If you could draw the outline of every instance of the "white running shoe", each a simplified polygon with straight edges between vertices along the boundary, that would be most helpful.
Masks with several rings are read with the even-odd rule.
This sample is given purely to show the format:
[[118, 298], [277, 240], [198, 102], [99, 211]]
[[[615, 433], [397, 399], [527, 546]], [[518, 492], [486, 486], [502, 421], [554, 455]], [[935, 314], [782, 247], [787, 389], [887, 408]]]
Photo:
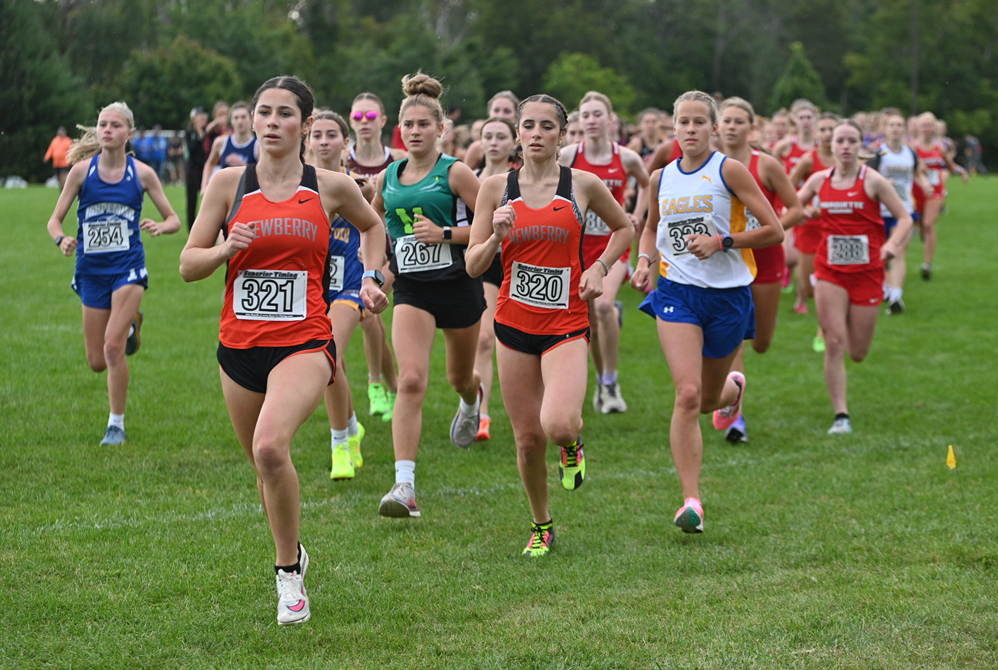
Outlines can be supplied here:
[[461, 448], [468, 448], [476, 441], [478, 433], [480, 421], [480, 411], [484, 388], [480, 385], [478, 396], [478, 401], [479, 409], [473, 414], [465, 414], [459, 409], [456, 414], [451, 426], [450, 437], [453, 444]]
[[833, 424], [828, 431], [828, 435], [849, 434], [853, 432], [851, 424], [850, 418], [846, 417], [841, 417], [834, 420]]
[[382, 498], [379, 508], [379, 515], [396, 518], [418, 518], [422, 515], [416, 504], [413, 484], [406, 483], [395, 483], [391, 491]]
[[301, 574], [294, 572], [289, 573], [282, 570], [277, 571], [276, 581], [279, 599], [277, 619], [279, 625], [292, 625], [306, 622], [310, 617], [310, 608], [303, 581], [309, 562], [309, 558], [303, 546], [299, 544], [301, 555], [299, 561], [301, 568]]
[[618, 413], [622, 413], [627, 411], [627, 405], [622, 397], [618, 383], [616, 382], [602, 386], [603, 396], [602, 405], [600, 410], [603, 414]]
[[598, 380], [594, 392], [592, 402], [594, 410], [601, 413], [604, 401], [604, 386]]

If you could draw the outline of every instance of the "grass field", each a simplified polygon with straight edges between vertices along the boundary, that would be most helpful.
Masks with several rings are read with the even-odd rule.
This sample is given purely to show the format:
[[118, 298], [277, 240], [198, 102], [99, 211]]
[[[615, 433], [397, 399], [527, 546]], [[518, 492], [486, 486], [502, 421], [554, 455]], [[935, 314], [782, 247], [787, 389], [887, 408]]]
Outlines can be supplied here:
[[[822, 379], [821, 357], [810, 350], [815, 318], [794, 315], [786, 295], [775, 342], [767, 355], [747, 355], [749, 444], [732, 448], [703, 420], [706, 447], [702, 489], [707, 533], [685, 536], [670, 521], [682, 499], [667, 442], [673, 392], [652, 320], [637, 312], [638, 295], [627, 288], [620, 379], [630, 410], [624, 415], [601, 416], [585, 406], [588, 477], [584, 488], [570, 494], [558, 487], [554, 450], [550, 451], [553, 512], [560, 543], [544, 561], [520, 558], [530, 524], [509, 427], [495, 394], [492, 441], [458, 451], [446, 437], [457, 399], [446, 385], [441, 355], [435, 357], [416, 481], [422, 520], [381, 519], [376, 506], [394, 480], [389, 425], [367, 420], [359, 330], [347, 358], [367, 435], [364, 466], [352, 482], [329, 482], [329, 424], [321, 408], [299, 432], [292, 450], [302, 487], [302, 540], [310, 552], [311, 622], [287, 630], [276, 625], [272, 541], [258, 502], [252, 472], [233, 435], [222, 400], [215, 357], [222, 276], [186, 286], [176, 272], [185, 234], [145, 241], [150, 276], [142, 350], [133, 359], [124, 448], [99, 448], [108, 410], [105, 376], [91, 373], [85, 364], [79, 301], [69, 288], [73, 262], [58, 255], [44, 229], [58, 194], [53, 190], [0, 191], [3, 326], [0, 336], [0, 662], [2, 668], [827, 668], [998, 668], [998, 482], [995, 378], [998, 342], [994, 276], [998, 180], [978, 178], [965, 186], [951, 181], [950, 213], [940, 221], [940, 247], [931, 283], [911, 277], [904, 316], [882, 317], [868, 361], [849, 367], [853, 436], [826, 436], [832, 413]], [[952, 443], [960, 466], [953, 472], [944, 463]], [[917, 268], [922, 246], [913, 243], [910, 265]], [[179, 212], [183, 191], [167, 190]]]

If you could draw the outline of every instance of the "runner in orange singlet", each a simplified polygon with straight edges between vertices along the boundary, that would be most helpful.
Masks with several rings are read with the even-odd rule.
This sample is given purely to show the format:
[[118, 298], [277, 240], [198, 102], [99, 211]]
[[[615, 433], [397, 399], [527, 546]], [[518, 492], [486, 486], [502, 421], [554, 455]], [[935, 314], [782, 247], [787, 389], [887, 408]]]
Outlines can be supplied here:
[[[504, 276], [496, 311], [497, 363], [507, 412], [513, 427], [518, 465], [533, 516], [531, 539], [522, 554], [541, 557], [549, 552], [555, 540], [549, 506], [545, 453], [548, 440], [561, 447], [561, 485], [572, 491], [584, 482], [585, 464], [581, 432], [587, 377], [588, 300], [598, 297], [610, 265], [626, 250], [633, 236], [632, 225], [603, 182], [592, 174], [558, 165], [558, 145], [566, 133], [567, 115], [564, 105], [547, 95], [531, 96], [519, 105], [518, 136], [523, 148], [524, 166], [516, 171], [486, 178], [479, 195], [466, 264], [469, 275], [481, 276], [501, 247]], [[584, 215], [590, 209], [613, 231], [605, 250], [586, 269], [582, 260]]]
[[[361, 243], [366, 269], [360, 294], [367, 310], [381, 312], [388, 302], [378, 286], [378, 269], [383, 264], [384, 226], [351, 177], [303, 165], [304, 141], [310, 129], [315, 98], [308, 86], [295, 77], [276, 77], [262, 84], [253, 100], [253, 125], [262, 147], [257, 165], [221, 170], [211, 182], [181, 258], [180, 272], [185, 281], [200, 281], [225, 264], [226, 286], [220, 327], [218, 356], [223, 392], [235, 432], [257, 474], [257, 487], [275, 543], [279, 625], [303, 623], [311, 614], [303, 583], [309, 557], [299, 542], [299, 479], [289, 454], [294, 433], [314, 411], [335, 372], [335, 351], [328, 311], [330, 217], [337, 211], [361, 230]], [[226, 241], [215, 244], [220, 231]]]

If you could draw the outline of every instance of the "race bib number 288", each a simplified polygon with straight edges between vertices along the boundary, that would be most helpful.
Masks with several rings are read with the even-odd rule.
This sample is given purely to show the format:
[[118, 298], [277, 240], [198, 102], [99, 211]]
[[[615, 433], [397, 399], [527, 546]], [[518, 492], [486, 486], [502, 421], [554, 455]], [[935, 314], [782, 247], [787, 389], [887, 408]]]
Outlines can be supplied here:
[[301, 271], [245, 270], [241, 272], [234, 282], [233, 308], [236, 318], [244, 320], [287, 321], [301, 321], [307, 317], [307, 306], [306, 293], [308, 272]]
[[864, 265], [870, 263], [868, 235], [828, 235], [828, 261], [830, 265]]
[[512, 272], [510, 290], [510, 297], [514, 300], [529, 305], [546, 309], [567, 309], [569, 304], [569, 295], [571, 279], [571, 268], [553, 268], [533, 266], [514, 261], [512, 265]]

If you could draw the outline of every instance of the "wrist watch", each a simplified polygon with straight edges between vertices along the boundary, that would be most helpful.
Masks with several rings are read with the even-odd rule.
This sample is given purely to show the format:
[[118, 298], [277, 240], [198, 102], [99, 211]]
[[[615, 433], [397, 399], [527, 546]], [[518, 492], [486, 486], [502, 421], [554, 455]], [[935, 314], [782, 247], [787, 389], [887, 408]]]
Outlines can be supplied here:
[[61, 243], [65, 237], [65, 235], [59, 235], [55, 240], [55, 244], [57, 247], [62, 245], [61, 244]]
[[385, 280], [383, 275], [380, 271], [376, 270], [370, 270], [364, 272], [362, 276], [362, 282], [363, 279], [372, 278], [379, 287], [379, 288], [383, 286]]
[[443, 227], [443, 240], [446, 242], [450, 242], [452, 239], [452, 234], [453, 232], [451, 227]]
[[722, 244], [723, 246], [723, 251], [726, 252], [733, 247], [733, 238], [728, 235], [724, 235]]

